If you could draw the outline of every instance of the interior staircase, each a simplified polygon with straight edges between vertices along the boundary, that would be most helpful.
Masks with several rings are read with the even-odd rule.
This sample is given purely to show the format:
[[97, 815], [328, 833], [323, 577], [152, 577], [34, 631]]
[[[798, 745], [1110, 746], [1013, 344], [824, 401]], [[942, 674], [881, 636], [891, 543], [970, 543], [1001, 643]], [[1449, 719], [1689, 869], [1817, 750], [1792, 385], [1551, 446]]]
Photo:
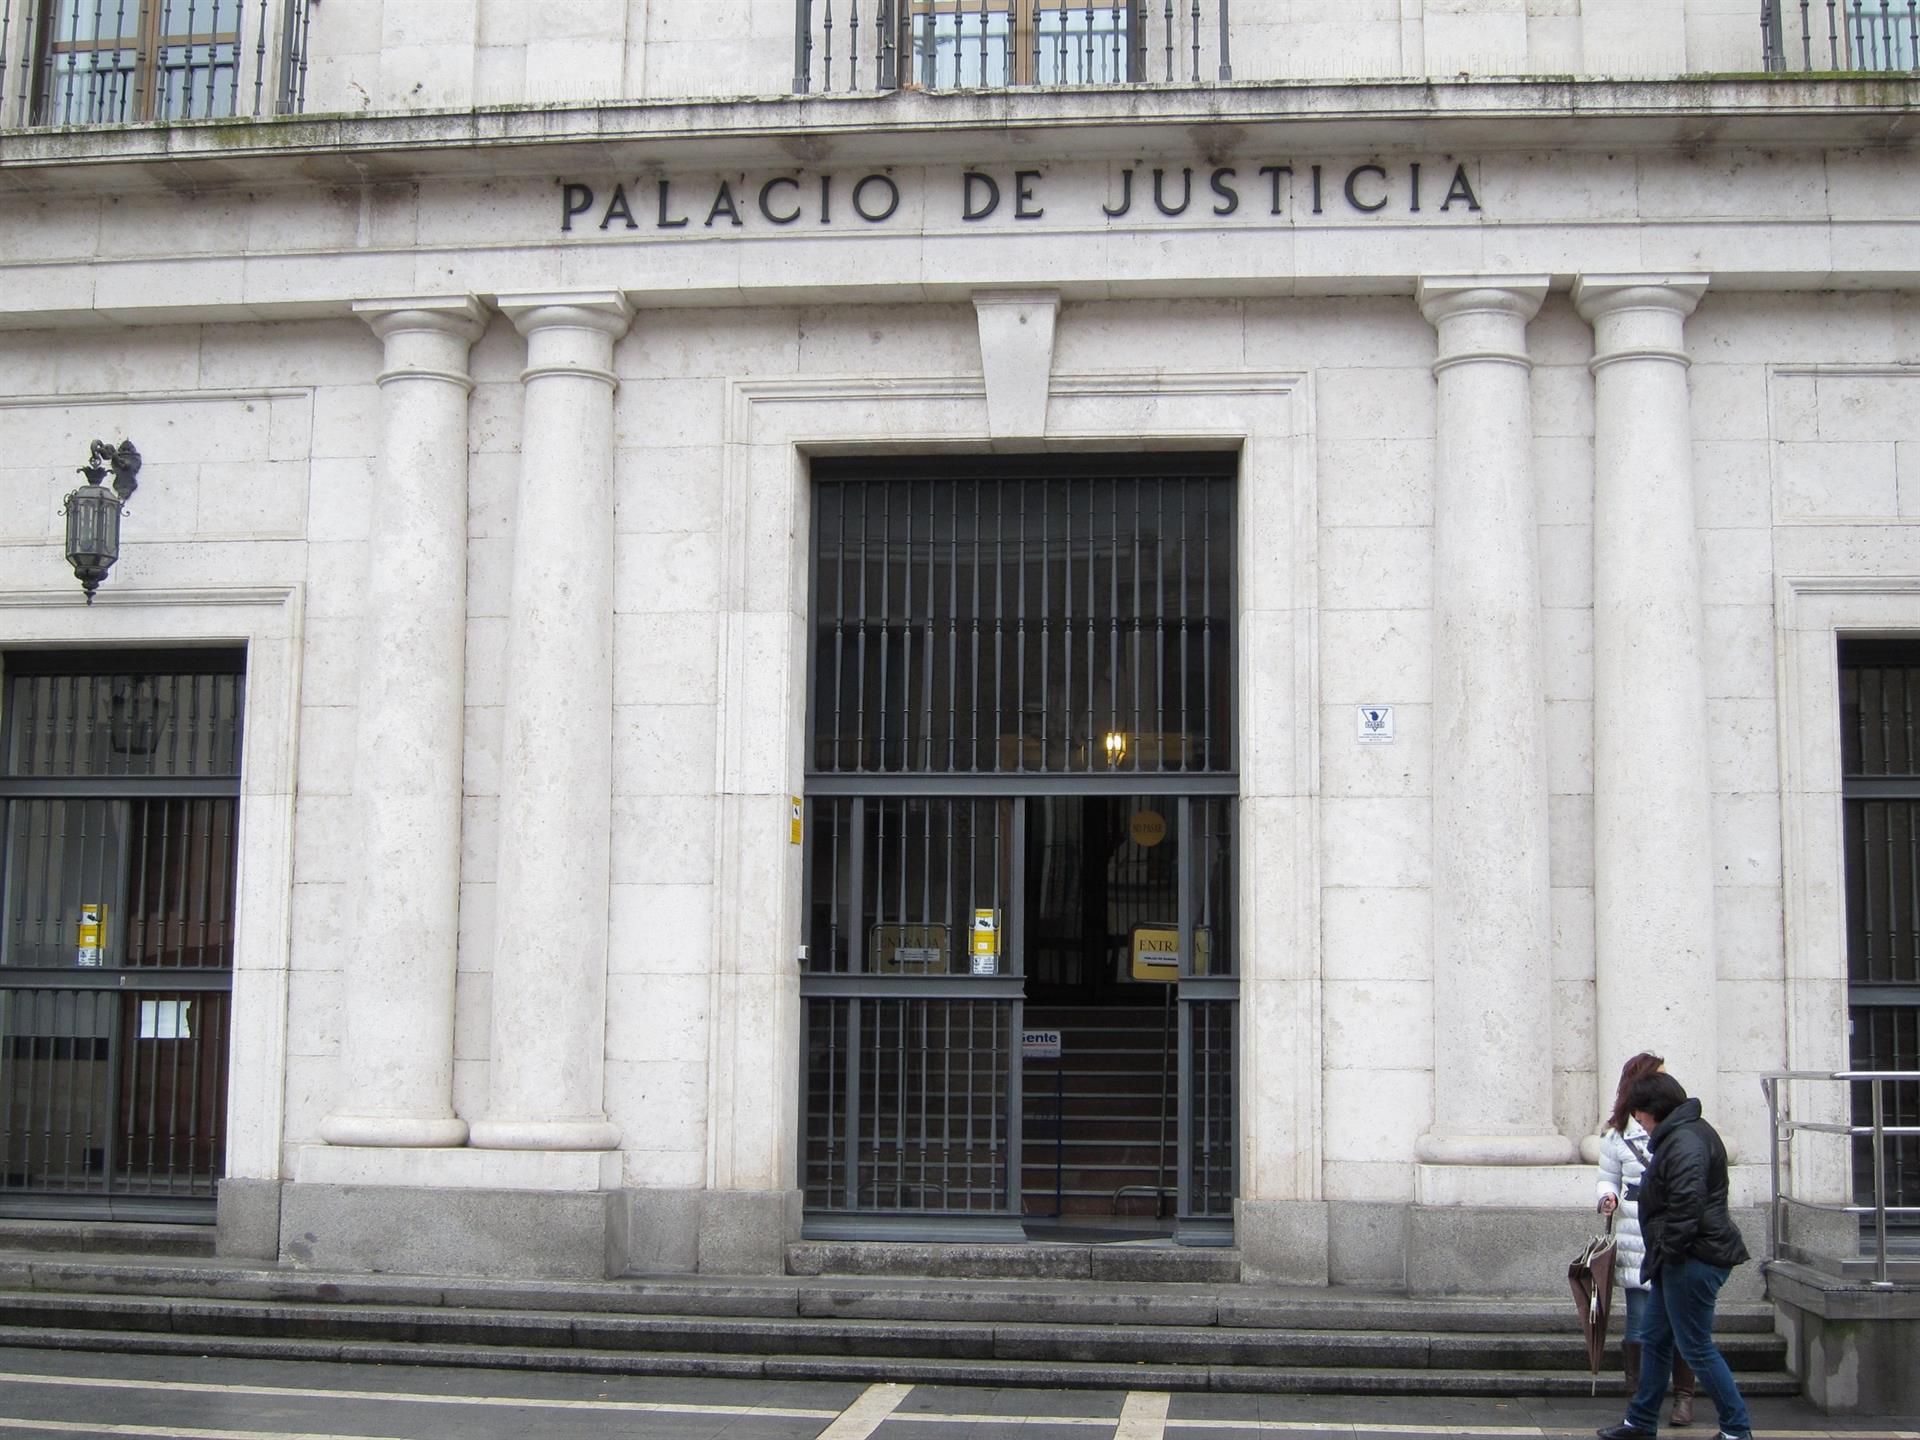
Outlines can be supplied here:
[[1027, 1059], [1023, 1079], [1022, 1209], [1027, 1217], [1117, 1223], [1116, 1229], [1146, 1221], [1148, 1229], [1173, 1214], [1177, 1151], [1177, 1041], [1172, 1010], [1162, 1005], [1065, 1007], [1028, 1004], [1023, 1018], [1027, 1029], [1059, 1030], [1064, 1041], [1060, 1060]]

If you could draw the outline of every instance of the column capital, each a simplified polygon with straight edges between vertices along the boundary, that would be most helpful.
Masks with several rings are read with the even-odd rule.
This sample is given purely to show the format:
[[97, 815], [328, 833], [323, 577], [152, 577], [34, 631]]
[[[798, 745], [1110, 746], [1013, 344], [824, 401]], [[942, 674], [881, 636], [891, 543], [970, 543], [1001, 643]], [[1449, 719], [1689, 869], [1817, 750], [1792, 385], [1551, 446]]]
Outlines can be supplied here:
[[1693, 310], [1711, 281], [1707, 274], [1654, 272], [1643, 274], [1605, 274], [1583, 275], [1576, 278], [1573, 293], [1576, 310], [1590, 322], [1601, 316], [1628, 310], [1664, 311], [1685, 319]]
[[458, 337], [470, 344], [484, 332], [487, 313], [477, 298], [471, 295], [379, 298], [353, 301], [352, 308], [383, 340], [391, 334], [412, 331], [430, 331]]
[[1516, 318], [1524, 323], [1538, 312], [1550, 285], [1550, 277], [1542, 275], [1524, 276], [1422, 276], [1417, 283], [1416, 298], [1425, 317], [1437, 326], [1444, 320], [1460, 315], [1491, 312]]
[[622, 337], [631, 326], [636, 311], [622, 292], [614, 291], [581, 291], [577, 292], [539, 292], [497, 296], [495, 303], [523, 335], [555, 328], [597, 330], [614, 339]]
[[1474, 276], [1420, 277], [1416, 294], [1423, 314], [1439, 333], [1439, 352], [1432, 367], [1436, 375], [1452, 367], [1469, 364], [1509, 365], [1530, 371], [1532, 362], [1526, 346], [1525, 327], [1542, 305], [1550, 282], [1547, 276], [1478, 277]]

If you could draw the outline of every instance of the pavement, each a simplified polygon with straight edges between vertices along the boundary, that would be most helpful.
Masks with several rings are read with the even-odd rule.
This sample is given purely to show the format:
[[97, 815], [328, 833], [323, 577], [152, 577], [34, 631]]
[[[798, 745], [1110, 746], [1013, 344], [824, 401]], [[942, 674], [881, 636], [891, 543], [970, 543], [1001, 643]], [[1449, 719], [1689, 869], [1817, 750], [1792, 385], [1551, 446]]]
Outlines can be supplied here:
[[[129, 1355], [0, 1347], [0, 1440], [10, 1437], [146, 1437], [150, 1440], [621, 1440], [1220, 1440], [1431, 1437], [1580, 1437], [1620, 1418], [1619, 1401], [1420, 1399], [1165, 1394], [1155, 1391], [998, 1389], [879, 1383], [637, 1377], [185, 1356]], [[1756, 1400], [1751, 1406], [1760, 1440], [1920, 1440], [1920, 1416], [1852, 1420], [1825, 1416], [1800, 1400]], [[1714, 1430], [1704, 1423], [1671, 1435], [1710, 1437]]]

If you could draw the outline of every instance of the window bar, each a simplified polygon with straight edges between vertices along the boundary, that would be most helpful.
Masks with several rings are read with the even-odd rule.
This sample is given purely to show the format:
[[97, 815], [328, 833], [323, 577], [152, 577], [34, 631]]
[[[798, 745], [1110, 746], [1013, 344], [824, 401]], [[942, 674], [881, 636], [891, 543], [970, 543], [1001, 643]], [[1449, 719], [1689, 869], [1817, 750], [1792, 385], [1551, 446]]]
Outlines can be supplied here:
[[1175, 31], [1174, 26], [1174, 0], [1164, 0], [1163, 11], [1164, 78], [1169, 82], [1174, 80]]
[[874, 25], [875, 29], [875, 47], [876, 87], [882, 89], [895, 88], [897, 72], [895, 51], [889, 35], [890, 8], [888, 0], [876, 0]]
[[1909, 68], [1920, 73], [1920, 0], [1908, 0], [1908, 40]]
[[[1108, 730], [1118, 730], [1120, 721], [1119, 675], [1122, 645], [1121, 636], [1120, 571], [1119, 550], [1120, 546], [1119, 485], [1116, 480], [1105, 484], [1109, 501], [1109, 536], [1111, 543], [1109, 563], [1109, 705]], [[1117, 768], [1109, 758], [1109, 771]]]
[[1202, 675], [1202, 768], [1211, 770], [1215, 765], [1212, 713], [1213, 627], [1211, 621], [1211, 585], [1214, 578], [1211, 527], [1213, 486], [1207, 483], [1201, 490], [1202, 518]]
[[1144, 741], [1142, 731], [1142, 644], [1143, 640], [1141, 608], [1142, 590], [1141, 550], [1142, 546], [1141, 517], [1141, 477], [1133, 478], [1132, 537], [1132, 578], [1130, 612], [1130, 625], [1132, 644], [1131, 673], [1132, 709], [1130, 755], [1132, 762], [1131, 769], [1138, 773], [1142, 768]]
[[1893, 950], [1898, 927], [1898, 905], [1895, 881], [1897, 858], [1895, 827], [1896, 806], [1889, 802], [1880, 807], [1884, 815], [1885, 869], [1885, 901], [1886, 945], [1880, 959], [1890, 979]]
[[[935, 1061], [931, 1048], [932, 1012], [934, 1002], [922, 1001], [915, 1006], [918, 1037], [919, 1084], [917, 1088], [919, 1107], [915, 1133], [917, 1141], [919, 1208], [928, 1208], [928, 1197], [934, 1116], [930, 1109], [932, 1091], [931, 1076]], [[943, 1197], [947, 1194], [949, 1152], [943, 1152], [940, 1164], [940, 1190]], [[941, 1017], [944, 1023], [950, 1012], [950, 1006], [940, 1004]]]
[[1191, 509], [1190, 496], [1183, 486], [1179, 507], [1180, 532], [1179, 539], [1179, 615], [1178, 638], [1179, 660], [1179, 712], [1181, 740], [1180, 770], [1185, 771], [1192, 768], [1192, 761], [1199, 748], [1193, 743], [1189, 711], [1190, 689], [1189, 646], [1190, 642], [1188, 521]]
[[890, 769], [887, 722], [892, 699], [888, 680], [892, 619], [890, 582], [892, 567], [893, 545], [891, 505], [894, 487], [890, 481], [880, 485], [882, 538], [879, 562], [879, 609], [875, 617], [878, 622], [878, 661], [876, 718], [875, 767], [883, 772]]
[[948, 674], [947, 702], [948, 712], [947, 771], [952, 772], [958, 769], [957, 745], [960, 726], [958, 653], [960, 644], [959, 539], [960, 527], [959, 484], [950, 485], [949, 577]]
[[987, 84], [987, 65], [989, 20], [988, 11], [990, 0], [979, 0], [978, 9], [978, 66], [975, 84], [983, 89]]
[[1230, 46], [1230, 0], [1216, 0], [1217, 6], [1219, 59], [1218, 70], [1218, 79], [1222, 81], [1230, 81], [1233, 77]]
[[[209, 1036], [223, 1033], [225, 1025], [215, 1026], [212, 1017], [220, 1003], [216, 997], [207, 994], [189, 1003], [185, 1028], [189, 1033], [188, 1066], [189, 1083], [187, 1093], [192, 1098], [186, 1117], [186, 1172], [187, 1188], [192, 1191], [200, 1178], [198, 1164], [202, 1089], [200, 1085], [202, 1052]], [[213, 1179], [209, 1163], [207, 1180]]]
[[50, 1139], [53, 1125], [53, 1095], [56, 1088], [52, 1082], [56, 1057], [56, 1046], [51, 1034], [58, 1029], [57, 998], [53, 992], [41, 991], [35, 996], [44, 1006], [46, 1021], [35, 1025], [33, 1035], [29, 1042], [34, 1062], [34, 1078], [38, 1080], [45, 1076], [46, 1092], [40, 1107], [40, 1124], [29, 1151], [30, 1175], [33, 1168], [31, 1162], [37, 1160], [44, 1179], [52, 1164]]
[[[154, 38], [154, 68], [156, 91], [153, 112], [156, 117], [169, 108], [171, 84], [167, 74], [168, 36], [166, 20], [162, 18], [156, 23]], [[181, 48], [184, 67], [181, 77], [182, 101], [181, 118], [193, 118], [194, 64], [194, 43], [195, 0], [187, 0], [186, 28]]]
[[847, 564], [846, 506], [843, 494], [837, 488], [832, 492], [839, 512], [834, 567], [833, 681], [833, 718], [829, 769], [836, 771], [844, 769], [842, 757], [846, 740], [843, 713], [846, 610], [845, 583]]
[[[106, 76], [102, 62], [108, 58], [101, 46], [101, 9], [103, 0], [94, 0], [94, 22], [91, 34], [90, 62], [87, 67], [86, 104], [89, 122], [98, 123], [102, 115], [104, 100], [102, 84]], [[74, 18], [75, 23], [73, 41], [78, 54], [80, 9], [76, 0]]]
[[299, 45], [298, 87], [294, 108], [296, 112], [303, 111], [310, 52], [310, 36], [311, 22], [315, 0], [295, 0], [299, 7], [300, 40]]
[[981, 628], [981, 611], [982, 601], [980, 540], [982, 529], [981, 492], [984, 487], [976, 485], [973, 490], [971, 633], [970, 744], [968, 771], [977, 772], [980, 768]]
[[1191, 80], [1197, 84], [1200, 79], [1201, 26], [1202, 16], [1199, 0], [1192, 0], [1190, 17], [1192, 68]]
[[193, 924], [198, 933], [198, 942], [195, 947], [197, 968], [205, 968], [208, 962], [208, 949], [210, 936], [211, 882], [214, 863], [214, 831], [216, 820], [216, 802], [209, 800], [190, 802], [200, 810], [202, 823], [201, 856], [199, 884], [192, 900]]
[[912, 727], [915, 717], [913, 701], [914, 680], [913, 659], [914, 638], [913, 567], [914, 545], [914, 488], [909, 485], [905, 487], [905, 534], [903, 543], [900, 679], [900, 771], [905, 772], [913, 770], [915, 745]]
[[1126, 77], [1124, 58], [1126, 39], [1124, 32], [1123, 7], [1118, 0], [1111, 7], [1111, 20], [1112, 32], [1107, 79], [1109, 83], [1121, 83]]
[[866, 700], [867, 648], [870, 615], [867, 596], [867, 566], [872, 506], [862, 503], [858, 577], [858, 627], [856, 632], [855, 733], [855, 769], [868, 766], [866, 727], [868, 712]]
[[823, 23], [824, 46], [823, 53], [823, 93], [831, 93], [833, 88], [833, 49], [834, 27], [832, 0], [825, 0]]
[[1836, 10], [1837, 0], [1827, 0], [1827, 12], [1832, 69], [1842, 69], [1840, 34]]
[[1090, 488], [1087, 495], [1086, 587], [1085, 603], [1086, 635], [1085, 651], [1087, 772], [1096, 773], [1104, 754], [1096, 716], [1097, 670], [1096, 666], [1097, 632], [1096, 584], [1097, 580], [1096, 495]]
[[859, 73], [859, 52], [860, 25], [858, 0], [849, 0], [847, 25], [848, 65], [848, 78], [847, 89], [851, 92], [857, 92], [861, 87]]
[[929, 486], [926, 525], [926, 551], [928, 562], [925, 581], [925, 613], [923, 617], [922, 652], [922, 752], [920, 769], [927, 771], [933, 770], [935, 724], [934, 699], [934, 679], [936, 667], [935, 602], [936, 569], [936, 494]]
[[1004, 673], [1005, 641], [1004, 629], [1005, 601], [1004, 563], [1007, 550], [1004, 531], [1005, 507], [1004, 481], [996, 480], [994, 484], [995, 505], [994, 512], [995, 525], [993, 595], [994, 608], [992, 637], [994, 694], [991, 713], [994, 732], [990, 737], [988, 768], [996, 772], [1001, 769], [1000, 743], [1005, 733]]
[[1027, 545], [1028, 527], [1027, 502], [1030, 486], [1023, 482], [1017, 486], [1019, 503], [1016, 573], [1016, 629], [1015, 652], [1016, 694], [1016, 741], [1015, 770], [1026, 771], [1027, 715], [1027, 642], [1026, 627], [1027, 605]]
[[[1092, 83], [1094, 79], [1093, 62], [1096, 44], [1094, 13], [1096, 0], [1085, 0], [1084, 8], [1085, 12], [1080, 49], [1081, 66], [1078, 82], [1083, 84]], [[1073, 77], [1063, 74], [1060, 78], [1063, 83], [1072, 83]], [[1063, 0], [1063, 24], [1066, 17]]]
[[[1007, 13], [1007, 32], [1004, 47], [1001, 82], [1003, 87], [1010, 88], [1016, 83], [1018, 54], [1020, 50], [1017, 11], [1010, 7]], [[1037, 35], [1039, 20], [1037, 9], [1033, 17], [1035, 30]]]
[[[258, 116], [264, 113], [264, 83], [266, 68], [266, 40], [268, 25], [268, 0], [260, 0], [257, 24], [256, 55], [256, 73], [253, 100], [253, 115]], [[240, 46], [236, 37], [235, 80], [238, 84]], [[235, 94], [235, 103], [237, 112], [237, 88]]]
[[1040, 703], [1039, 769], [1043, 772], [1049, 770], [1051, 738], [1049, 718], [1051, 711], [1049, 707], [1052, 615], [1050, 600], [1050, 554], [1049, 535], [1051, 483], [1043, 479], [1037, 486], [1040, 499], [1039, 533], [1040, 555], [1040, 610], [1037, 624], [1040, 650], [1039, 679]]
[[904, 1208], [906, 1203], [910, 1142], [908, 1123], [911, 1098], [909, 1031], [915, 1003], [903, 998], [888, 1003], [892, 1016], [890, 1031], [894, 1044], [893, 1068], [894, 1090], [892, 1109], [894, 1147], [892, 1171], [892, 1203], [894, 1208]]
[[144, 963], [150, 951], [151, 900], [148, 891], [148, 858], [151, 830], [151, 817], [157, 807], [164, 807], [165, 801], [148, 800], [139, 803], [133, 813], [139, 816], [135, 826], [140, 838], [136, 875], [131, 880], [130, 888], [137, 887], [127, 923], [127, 942], [123, 964], [135, 965]]
[[[1043, 52], [1047, 32], [1041, 22], [1040, 14], [1036, 11], [1034, 18], [1032, 41], [1030, 82], [1036, 85], [1041, 84], [1044, 75]], [[1056, 37], [1060, 28], [1056, 27]]]
[[1062, 551], [1064, 568], [1062, 592], [1063, 600], [1062, 639], [1063, 657], [1063, 702], [1061, 706], [1063, 753], [1062, 768], [1070, 773], [1075, 767], [1073, 751], [1075, 658], [1074, 653], [1074, 586], [1072, 533], [1073, 511], [1073, 490], [1062, 481]]
[[1157, 771], [1167, 769], [1167, 478], [1161, 476], [1154, 481], [1154, 733], [1160, 736], [1160, 756], [1154, 765]]
[[19, 82], [16, 91], [16, 112], [21, 123], [32, 123], [34, 116], [32, 101], [32, 58], [42, 43], [41, 38], [36, 32], [39, 12], [32, 0], [21, 0], [23, 7], [22, 20], [24, 31], [20, 52]]
[[166, 881], [173, 820], [176, 812], [174, 803], [162, 801], [160, 805], [161, 815], [161, 829], [159, 862], [155, 872], [155, 906], [153, 927], [157, 934], [157, 944], [154, 948], [152, 964], [162, 967], [167, 965], [167, 953], [170, 947], [172, 918], [168, 913], [166, 897]]
[[[180, 1111], [181, 1032], [190, 1032], [193, 1018], [188, 1003], [182, 995], [155, 998], [156, 1069], [158, 1065], [159, 1037], [170, 1030], [173, 1038], [165, 1043], [168, 1072], [163, 1160], [165, 1168], [166, 1188], [169, 1193], [177, 1193], [182, 1179], [178, 1153], [183, 1129]], [[162, 1014], [168, 1014], [170, 1023], [163, 1023]]]
[[[11, 16], [12, 0], [0, 0], [0, 124], [4, 123], [6, 96], [6, 81], [9, 68], [6, 63], [11, 27]], [[0, 1154], [4, 1154], [4, 1145], [0, 1142]], [[23, 0], [23, 4], [30, 4], [32, 0]]]

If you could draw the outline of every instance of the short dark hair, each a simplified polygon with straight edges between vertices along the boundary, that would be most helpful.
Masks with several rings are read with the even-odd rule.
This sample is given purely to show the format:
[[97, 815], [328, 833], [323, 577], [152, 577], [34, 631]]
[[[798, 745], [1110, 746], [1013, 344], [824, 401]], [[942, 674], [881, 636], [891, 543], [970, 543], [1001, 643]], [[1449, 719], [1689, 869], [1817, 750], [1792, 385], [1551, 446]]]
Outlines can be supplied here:
[[1678, 1081], [1664, 1071], [1656, 1071], [1634, 1081], [1627, 1092], [1626, 1105], [1629, 1112], [1649, 1112], [1658, 1124], [1663, 1121], [1689, 1097]]

